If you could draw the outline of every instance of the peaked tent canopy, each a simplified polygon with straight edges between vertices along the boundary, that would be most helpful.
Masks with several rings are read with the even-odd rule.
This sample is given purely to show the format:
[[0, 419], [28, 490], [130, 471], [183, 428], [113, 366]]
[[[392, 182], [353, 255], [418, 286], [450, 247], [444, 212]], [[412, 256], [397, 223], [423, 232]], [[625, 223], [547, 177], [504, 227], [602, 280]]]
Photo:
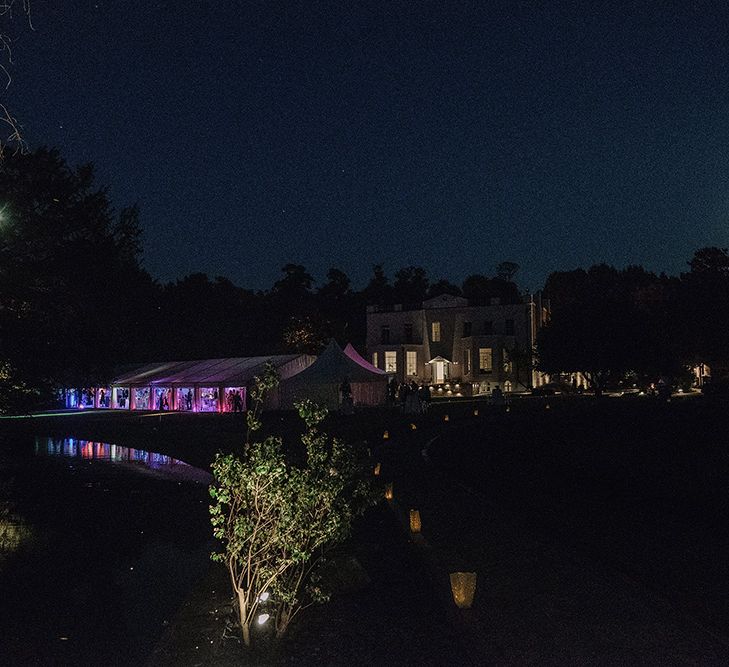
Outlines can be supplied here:
[[347, 356], [368, 370], [378, 374], [385, 374], [385, 370], [379, 369], [362, 357], [352, 345], [351, 343], [348, 343], [343, 351]]
[[383, 405], [386, 399], [387, 378], [385, 374], [377, 369], [368, 369], [366, 360], [357, 361], [343, 351], [333, 338], [327, 347], [312, 365], [281, 383], [278, 393], [278, 405], [270, 406], [285, 409], [292, 409], [296, 401], [307, 397], [332, 410], [339, 410], [342, 384], [345, 380], [350, 384], [354, 404], [370, 406]]

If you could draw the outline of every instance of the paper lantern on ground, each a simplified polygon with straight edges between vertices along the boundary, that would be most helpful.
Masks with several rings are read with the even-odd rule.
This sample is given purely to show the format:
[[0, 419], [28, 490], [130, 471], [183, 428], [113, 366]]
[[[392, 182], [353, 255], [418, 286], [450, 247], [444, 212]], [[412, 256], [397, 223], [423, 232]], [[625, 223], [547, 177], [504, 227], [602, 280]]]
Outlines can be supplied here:
[[507, 405], [506, 408], [506, 412], [510, 412], [510, 406]]
[[385, 430], [383, 434], [383, 440], [385, 440], [389, 439], [389, 431]]
[[450, 574], [450, 580], [452, 593], [455, 604], [459, 608], [467, 609], [472, 606], [475, 593], [477, 577], [476, 573], [472, 572], [455, 572]]
[[445, 417], [443, 418], [445, 422], [448, 422], [449, 420], [449, 415], [447, 414], [443, 416]]
[[374, 470], [374, 474], [375, 476], [379, 476], [380, 475], [381, 465], [379, 462], [375, 465]]
[[545, 406], [545, 409], [549, 410], [551, 406], [550, 405], [548, 402]]
[[385, 497], [388, 501], [393, 499], [393, 483], [387, 483], [385, 486]]
[[478, 416], [479, 412], [479, 410], [478, 409], [474, 409], [473, 414], [474, 416]]
[[410, 531], [413, 533], [421, 533], [421, 520], [419, 511], [415, 509], [410, 509], [409, 515]]
[[410, 425], [410, 429], [412, 430], [416, 430], [417, 429], [417, 425], [415, 423], [411, 423]]

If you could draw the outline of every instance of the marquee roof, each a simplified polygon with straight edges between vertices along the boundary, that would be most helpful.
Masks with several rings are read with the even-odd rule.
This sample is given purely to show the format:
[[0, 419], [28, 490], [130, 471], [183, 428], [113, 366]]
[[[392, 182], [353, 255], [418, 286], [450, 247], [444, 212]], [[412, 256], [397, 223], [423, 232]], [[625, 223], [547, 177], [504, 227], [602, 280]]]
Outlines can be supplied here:
[[379, 374], [385, 374], [385, 371], [376, 367], [361, 356], [353, 346], [349, 342], [343, 350], [345, 355], [352, 359], [360, 365], [372, 372]]
[[[301, 364], [293, 364], [289, 372], [283, 367], [291, 362], [308, 355], [278, 355], [175, 362], [164, 362], [148, 364], [120, 376], [113, 381], [112, 385], [156, 385], [160, 386], [179, 385], [215, 385], [242, 386], [251, 381], [254, 377], [262, 372], [266, 362], [271, 361], [284, 379], [301, 369]], [[313, 358], [301, 359], [304, 366], [310, 364]]]
[[313, 364], [292, 378], [291, 382], [296, 384], [305, 383], [312, 385], [321, 384], [332, 384], [339, 386], [345, 378], [351, 383], [368, 382], [386, 382], [386, 376], [378, 369], [371, 370], [352, 358], [344, 352], [333, 338], [327, 347], [316, 360]]

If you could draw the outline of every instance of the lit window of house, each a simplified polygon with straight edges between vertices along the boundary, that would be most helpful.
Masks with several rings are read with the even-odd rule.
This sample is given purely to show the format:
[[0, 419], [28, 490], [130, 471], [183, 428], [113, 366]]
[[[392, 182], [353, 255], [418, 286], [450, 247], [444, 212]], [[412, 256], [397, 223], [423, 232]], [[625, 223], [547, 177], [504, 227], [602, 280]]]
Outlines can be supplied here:
[[479, 372], [483, 373], [492, 371], [492, 348], [479, 348]]
[[385, 351], [385, 371], [389, 373], [393, 373], [397, 372], [397, 351]]
[[509, 350], [505, 349], [503, 351], [503, 369], [506, 374], [511, 374], [513, 371], [513, 365], [510, 354]]
[[464, 370], [465, 374], [469, 374], [471, 371], [471, 349], [467, 347], [464, 351]]
[[372, 358], [372, 362], [373, 366], [378, 367], [378, 352], [373, 352]]
[[441, 338], [441, 329], [440, 322], [438, 321], [436, 322], [432, 322], [431, 327], [431, 338], [432, 342], [440, 342]]
[[408, 376], [413, 376], [417, 375], [417, 351], [407, 351], [406, 356], [406, 363], [407, 361], [406, 371]]

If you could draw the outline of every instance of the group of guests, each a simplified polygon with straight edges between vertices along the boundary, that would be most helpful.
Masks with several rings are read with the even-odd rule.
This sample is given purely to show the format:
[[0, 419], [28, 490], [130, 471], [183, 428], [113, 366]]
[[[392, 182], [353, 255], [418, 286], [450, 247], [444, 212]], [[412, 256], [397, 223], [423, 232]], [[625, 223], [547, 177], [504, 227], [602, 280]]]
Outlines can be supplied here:
[[426, 413], [429, 408], [431, 400], [431, 393], [429, 385], [425, 384], [418, 384], [415, 380], [398, 384], [395, 378], [392, 378], [388, 384], [388, 393], [387, 400], [388, 406], [393, 407], [400, 406], [404, 413], [411, 414], [417, 414]]
[[240, 413], [244, 412], [245, 407], [243, 398], [241, 394], [237, 388], [231, 392], [229, 392], [227, 397], [229, 412]]

